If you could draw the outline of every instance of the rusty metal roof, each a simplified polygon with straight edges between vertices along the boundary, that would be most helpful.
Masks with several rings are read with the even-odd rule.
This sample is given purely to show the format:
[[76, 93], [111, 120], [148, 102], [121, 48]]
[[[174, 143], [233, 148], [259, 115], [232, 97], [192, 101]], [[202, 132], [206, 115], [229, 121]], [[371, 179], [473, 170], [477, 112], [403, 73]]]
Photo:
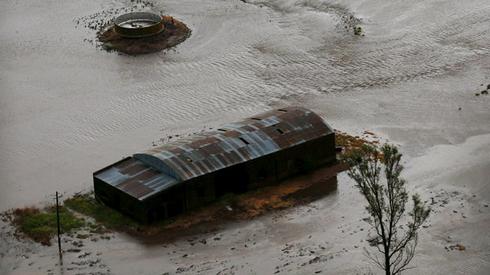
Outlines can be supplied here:
[[236, 123], [227, 124], [216, 130], [194, 135], [190, 137], [177, 140], [149, 150], [145, 152], [136, 154], [131, 158], [113, 165], [95, 174], [95, 176], [140, 200], [147, 198], [178, 183], [216, 171], [220, 169], [238, 164], [330, 134], [334, 131], [317, 115], [308, 109], [297, 107], [289, 107], [263, 113]]

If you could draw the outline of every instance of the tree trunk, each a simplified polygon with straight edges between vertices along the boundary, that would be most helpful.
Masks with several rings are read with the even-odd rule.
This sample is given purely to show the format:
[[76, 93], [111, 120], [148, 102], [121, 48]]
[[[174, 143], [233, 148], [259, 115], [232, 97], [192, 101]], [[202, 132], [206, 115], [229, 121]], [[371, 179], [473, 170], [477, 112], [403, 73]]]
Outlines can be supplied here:
[[385, 249], [385, 274], [387, 275], [391, 275], [390, 264], [389, 252], [388, 249]]

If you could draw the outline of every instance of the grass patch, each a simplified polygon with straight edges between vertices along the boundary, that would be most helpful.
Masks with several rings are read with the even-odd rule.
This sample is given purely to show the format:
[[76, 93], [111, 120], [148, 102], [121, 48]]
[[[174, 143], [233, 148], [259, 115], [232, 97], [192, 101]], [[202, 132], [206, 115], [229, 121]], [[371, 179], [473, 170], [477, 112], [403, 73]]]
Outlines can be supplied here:
[[[131, 219], [116, 211], [96, 201], [92, 193], [88, 193], [86, 194], [79, 194], [72, 197], [64, 201], [65, 206], [79, 213], [89, 217], [92, 217], [97, 223], [102, 225], [108, 229], [115, 230], [123, 230], [125, 231], [132, 228], [138, 228], [139, 224]], [[94, 228], [94, 230], [100, 230], [100, 228]]]
[[[19, 232], [25, 235], [35, 241], [47, 245], [51, 245], [51, 240], [57, 232], [57, 228], [56, 207], [51, 207], [40, 209], [30, 207], [28, 208], [15, 209], [10, 214], [13, 223]], [[60, 207], [60, 221], [62, 234], [82, 227], [86, 224], [83, 219], [78, 218], [64, 207]]]
[[[341, 131], [335, 130], [335, 142], [336, 146], [340, 146], [344, 148], [343, 154], [348, 154], [356, 150], [360, 149], [364, 145], [369, 145], [377, 147], [379, 142], [376, 140], [369, 140], [360, 136], [353, 136]], [[372, 138], [378, 138], [371, 132], [365, 131], [363, 136], [369, 136]]]
[[[102, 234], [110, 230], [124, 231], [128, 232], [141, 230], [140, 225], [136, 222], [114, 210], [97, 202], [94, 197], [93, 193], [79, 194], [71, 197], [64, 201], [64, 205], [60, 207], [60, 215], [61, 233], [67, 233], [82, 228], [86, 229], [91, 233]], [[48, 207], [41, 209], [33, 207], [21, 208], [2, 213], [2, 216], [16, 228], [16, 234], [19, 238], [24, 236], [29, 238], [44, 245], [51, 245], [51, 239], [57, 234], [56, 211], [56, 207]], [[83, 216], [89, 217], [94, 219], [97, 223], [87, 222]], [[90, 235], [79, 235], [81, 239]], [[77, 213], [82, 215], [75, 215]]]

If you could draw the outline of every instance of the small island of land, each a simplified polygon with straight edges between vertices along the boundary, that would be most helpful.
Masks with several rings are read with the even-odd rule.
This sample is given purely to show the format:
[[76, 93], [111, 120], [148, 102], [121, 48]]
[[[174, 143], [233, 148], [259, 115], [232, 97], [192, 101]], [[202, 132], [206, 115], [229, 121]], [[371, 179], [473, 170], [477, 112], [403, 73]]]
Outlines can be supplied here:
[[182, 22], [170, 16], [162, 16], [162, 21], [164, 26], [164, 30], [156, 35], [138, 38], [127, 38], [120, 35], [115, 31], [113, 25], [105, 28], [97, 34], [98, 39], [102, 44], [103, 48], [109, 51], [117, 51], [131, 55], [135, 55], [152, 53], [171, 48], [183, 42], [190, 36], [191, 30]]
[[[112, 232], [123, 232], [138, 239], [153, 236], [165, 243], [187, 236], [198, 235], [209, 231], [217, 230], [228, 222], [250, 220], [268, 213], [310, 203], [327, 195], [337, 188], [336, 174], [348, 168], [341, 162], [336, 165], [319, 169], [287, 180], [280, 184], [266, 187], [241, 194], [229, 194], [212, 204], [178, 216], [174, 218], [152, 224], [141, 224], [102, 204], [95, 199], [93, 192], [75, 194], [65, 200], [60, 207], [61, 232], [74, 236], [86, 236], [101, 235]], [[29, 207], [14, 209], [0, 213], [0, 217], [4, 222], [9, 223], [15, 228], [15, 236], [19, 239], [27, 238], [44, 245], [51, 245], [57, 229], [56, 218], [56, 207], [51, 204], [44, 207]], [[367, 130], [362, 137], [350, 135], [344, 132], [336, 131], [336, 145], [343, 148], [338, 157], [349, 153], [365, 144], [376, 146], [378, 142], [376, 136]]]

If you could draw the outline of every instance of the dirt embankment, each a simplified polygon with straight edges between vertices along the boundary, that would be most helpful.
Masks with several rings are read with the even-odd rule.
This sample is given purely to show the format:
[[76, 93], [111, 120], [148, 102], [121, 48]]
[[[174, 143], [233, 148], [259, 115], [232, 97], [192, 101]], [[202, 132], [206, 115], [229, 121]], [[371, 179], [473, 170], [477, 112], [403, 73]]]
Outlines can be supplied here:
[[171, 48], [185, 41], [191, 35], [191, 30], [182, 22], [170, 16], [163, 16], [162, 19], [164, 26], [164, 30], [158, 34], [152, 36], [139, 38], [126, 38], [121, 36], [114, 30], [114, 26], [111, 26], [98, 33], [97, 36], [102, 45], [103, 48], [109, 51], [119, 51], [131, 55], [135, 55], [152, 53]]

